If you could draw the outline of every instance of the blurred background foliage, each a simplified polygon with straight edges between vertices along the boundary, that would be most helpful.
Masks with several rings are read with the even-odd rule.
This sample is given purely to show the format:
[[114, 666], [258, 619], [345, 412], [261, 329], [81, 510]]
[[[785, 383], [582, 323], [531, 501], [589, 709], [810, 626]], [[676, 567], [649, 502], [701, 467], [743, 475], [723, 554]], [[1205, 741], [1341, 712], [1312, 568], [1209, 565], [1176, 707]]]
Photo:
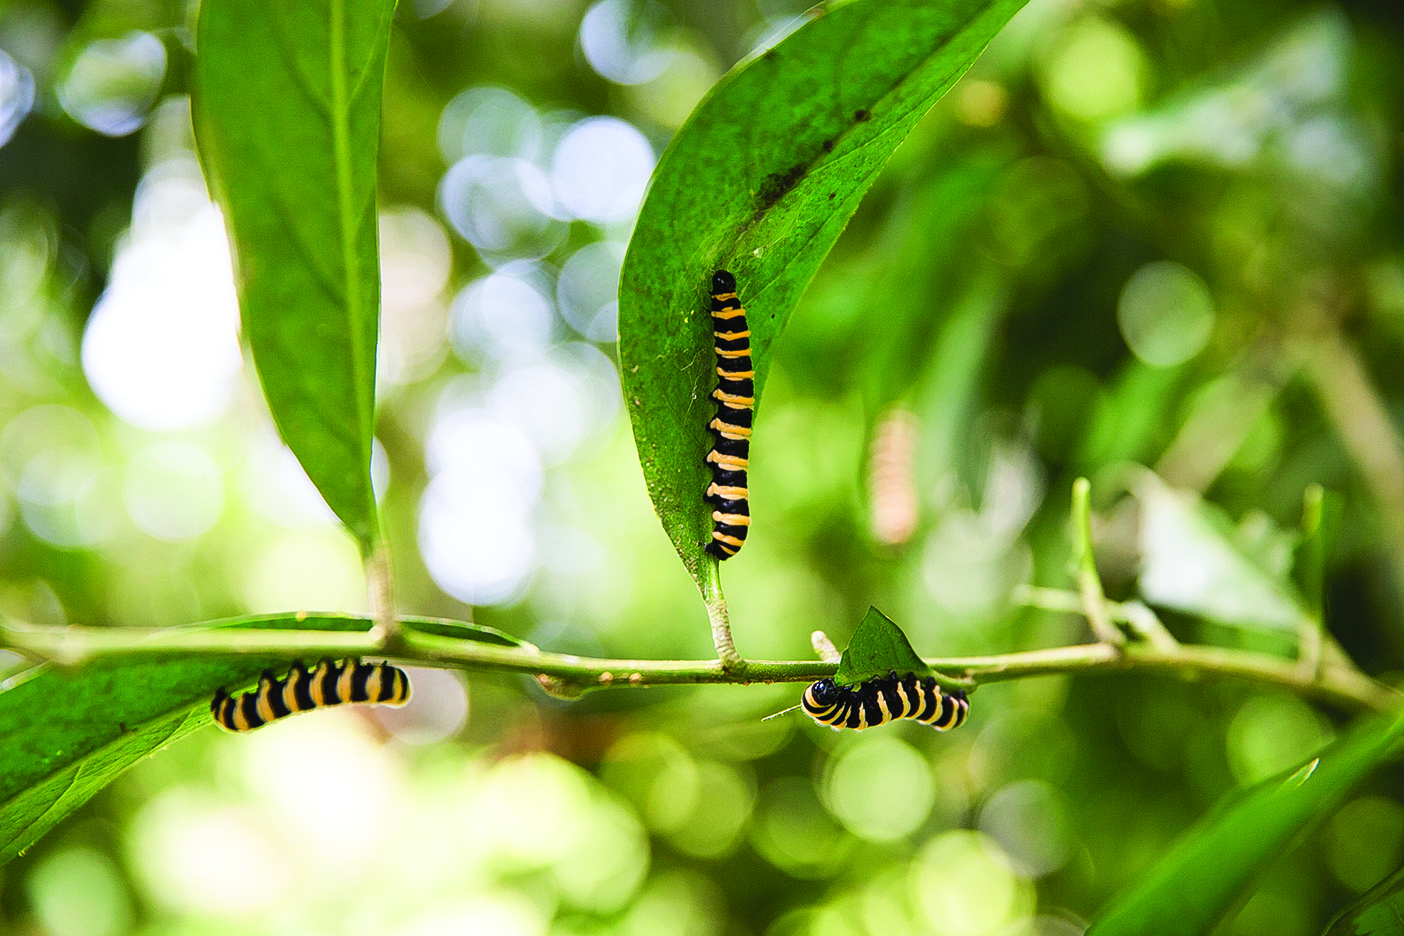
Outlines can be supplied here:
[[[1080, 618], [1019, 607], [1017, 585], [1068, 585], [1067, 490], [1079, 473], [1094, 479], [1099, 559], [1112, 597], [1146, 596], [1180, 638], [1290, 653], [1300, 600], [1287, 581], [1304, 487], [1316, 481], [1341, 495], [1341, 532], [1325, 564], [1328, 627], [1364, 670], [1390, 679], [1404, 655], [1404, 463], [1395, 426], [1404, 401], [1400, 151], [1404, 136], [1404, 15], [1396, 4], [1218, 0], [1034, 0], [898, 151], [805, 298], [778, 349], [752, 460], [755, 531], [725, 573], [738, 646], [747, 657], [805, 658], [816, 627], [842, 645], [869, 603], [887, 610], [925, 655], [1005, 652], [1087, 640]], [[1018, 681], [979, 691], [967, 726], [942, 737], [914, 724], [839, 736], [796, 716], [758, 720], [796, 701], [797, 687], [710, 687], [596, 694], [566, 705], [516, 678], [415, 671], [415, 704], [401, 711], [318, 713], [240, 739], [206, 731], [141, 764], [0, 875], [0, 931], [29, 934], [400, 933], [967, 936], [1072, 934], [1222, 795], [1296, 764], [1337, 733], [1343, 717], [1274, 690], [1140, 674]], [[395, 555], [400, 609], [489, 623], [554, 650], [615, 656], [708, 657], [712, 648], [697, 594], [650, 510], [618, 394], [614, 296], [624, 245], [655, 158], [707, 88], [739, 57], [793, 29], [803, 5], [781, 0], [712, 4], [617, 0], [401, 0], [391, 41], [381, 158], [383, 287], [376, 477]], [[187, 99], [194, 8], [178, 0], [0, 1], [0, 614], [39, 624], [157, 625], [294, 608], [365, 610], [357, 552], [276, 437], [240, 344], [227, 246], [193, 152]], [[1404, 796], [1397, 767], [1382, 773], [1269, 872], [1226, 931], [1308, 935], [1404, 859]]]

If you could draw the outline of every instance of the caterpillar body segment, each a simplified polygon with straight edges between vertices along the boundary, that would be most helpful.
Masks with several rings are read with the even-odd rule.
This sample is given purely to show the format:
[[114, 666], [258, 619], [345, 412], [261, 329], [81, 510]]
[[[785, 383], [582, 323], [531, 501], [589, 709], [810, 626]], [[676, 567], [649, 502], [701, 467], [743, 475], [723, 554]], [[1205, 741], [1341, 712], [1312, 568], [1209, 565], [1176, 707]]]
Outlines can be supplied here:
[[918, 678], [912, 673], [900, 678], [893, 672], [888, 677], [866, 681], [855, 687], [838, 686], [832, 679], [819, 680], [806, 688], [801, 705], [805, 712], [817, 722], [838, 730], [844, 728], [861, 730], [904, 718], [915, 720], [943, 732], [959, 726], [966, 718], [969, 706], [965, 691], [958, 689], [948, 693], [942, 690], [933, 678]]
[[754, 371], [750, 353], [750, 333], [732, 274], [720, 269], [713, 274], [711, 289], [711, 311], [718, 383], [711, 395], [717, 405], [716, 414], [707, 427], [716, 440], [705, 459], [713, 478], [704, 495], [704, 501], [713, 506], [713, 531], [705, 550], [722, 561], [736, 554], [743, 545], [750, 523], [749, 498], [746, 475], [754, 409]]
[[264, 671], [255, 690], [231, 696], [221, 688], [211, 702], [211, 714], [217, 724], [231, 732], [251, 731], [269, 722], [300, 712], [342, 704], [378, 704], [401, 706], [407, 702], [411, 691], [408, 675], [402, 670], [387, 663], [369, 664], [352, 658], [338, 663], [323, 659], [311, 672], [300, 662], [295, 663], [284, 678], [279, 679], [269, 671]]

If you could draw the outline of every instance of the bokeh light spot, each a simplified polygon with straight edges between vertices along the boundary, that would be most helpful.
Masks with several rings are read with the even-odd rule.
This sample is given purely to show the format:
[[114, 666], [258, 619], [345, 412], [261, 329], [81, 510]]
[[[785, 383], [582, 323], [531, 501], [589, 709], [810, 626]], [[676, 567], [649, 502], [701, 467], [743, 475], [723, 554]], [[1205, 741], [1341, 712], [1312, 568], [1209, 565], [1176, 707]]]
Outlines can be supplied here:
[[13, 417], [0, 435], [0, 473], [14, 492], [24, 522], [37, 537], [62, 548], [80, 548], [98, 545], [115, 532], [120, 510], [114, 477], [104, 468], [103, 447], [97, 431], [88, 417], [74, 408], [53, 404], [41, 404], [27, 409]]
[[387, 312], [409, 309], [429, 303], [438, 297], [447, 285], [452, 266], [452, 251], [446, 234], [438, 222], [417, 207], [405, 206], [381, 211], [378, 224], [380, 238], [382, 299]]
[[298, 881], [294, 852], [275, 839], [250, 811], [210, 802], [181, 787], [151, 798], [134, 817], [129, 836], [131, 863], [145, 890], [155, 901], [177, 911], [190, 911], [234, 917], [258, 915], [277, 904], [285, 894], [296, 889]]
[[0, 49], [0, 147], [8, 142], [33, 107], [35, 96], [35, 83], [32, 73]]
[[121, 419], [143, 429], [164, 430], [205, 425], [223, 414], [243, 365], [236, 332], [238, 313], [228, 246], [221, 218], [204, 194], [204, 184], [192, 160], [168, 160], [146, 175], [135, 199], [133, 229], [118, 249], [109, 282], [88, 320], [82, 346], [83, 369], [94, 391]]
[[660, 75], [669, 64], [670, 56], [658, 43], [655, 37], [659, 7], [655, 4], [635, 3], [630, 0], [601, 0], [590, 7], [582, 19], [580, 29], [580, 45], [586, 59], [594, 70], [602, 76], [618, 84], [631, 85], [649, 81]]
[[1134, 273], [1123, 288], [1117, 307], [1117, 318], [1124, 339], [1135, 355], [1150, 365], [1165, 367], [1180, 364], [1198, 354], [1208, 340], [1214, 324], [1214, 304], [1209, 288], [1200, 277], [1182, 265], [1167, 261], [1146, 264]]
[[920, 826], [930, 812], [935, 800], [935, 782], [927, 760], [910, 745], [894, 736], [859, 738], [837, 759], [830, 774], [827, 789], [829, 806], [845, 827], [858, 836], [873, 841], [891, 841], [908, 835]]
[[395, 931], [403, 936], [458, 936], [462, 934], [491, 934], [495, 936], [546, 936], [549, 923], [539, 908], [524, 896], [508, 891], [502, 891], [438, 901], [425, 908], [416, 909]]
[[773, 865], [794, 876], [804, 878], [823, 878], [841, 865], [848, 855], [852, 842], [833, 821], [820, 803], [810, 781], [796, 777], [784, 777], [773, 781], [762, 790], [756, 819], [751, 828], [752, 842], [759, 854]]
[[610, 223], [629, 219], [637, 210], [654, 165], [653, 150], [645, 137], [630, 124], [612, 117], [591, 117], [579, 122], [567, 132], [558, 145], [552, 162], [551, 179], [559, 203], [576, 218], [597, 223]]
[[121, 38], [96, 40], [88, 44], [78, 55], [57, 88], [58, 97], [64, 109], [74, 120], [104, 135], [116, 137], [130, 134], [142, 126], [163, 82], [166, 68], [166, 51], [160, 40], [150, 33], [134, 31]]
[[583, 441], [608, 424], [617, 411], [620, 394], [616, 371], [607, 358], [591, 345], [575, 344], [551, 352], [545, 360], [503, 373], [489, 393], [489, 403], [505, 420], [518, 426], [531, 439], [546, 464], [560, 464], [573, 454]]
[[624, 251], [623, 246], [613, 242], [601, 242], [588, 245], [575, 252], [562, 267], [557, 284], [557, 299], [562, 317], [579, 333], [589, 341], [605, 343], [617, 340], [618, 290]]
[[404, 667], [413, 686], [410, 701], [402, 707], [375, 706], [371, 710], [377, 722], [398, 740], [416, 746], [433, 744], [455, 735], [467, 723], [469, 712], [469, 697], [462, 680], [454, 672], [420, 667]]
[[1244, 703], [1230, 723], [1226, 737], [1228, 762], [1240, 784], [1247, 786], [1301, 765], [1330, 741], [1332, 732], [1321, 716], [1307, 704], [1294, 697], [1282, 695], [1255, 695]]
[[74, 847], [49, 855], [32, 870], [27, 879], [30, 900], [37, 918], [48, 936], [115, 936], [128, 930], [132, 916], [131, 902], [117, 868], [108, 856], [90, 848]]
[[533, 444], [517, 427], [482, 409], [454, 408], [437, 417], [426, 448], [426, 461], [433, 476], [421, 498], [419, 514], [419, 545], [432, 578], [445, 592], [470, 604], [508, 604], [522, 595], [533, 568], [536, 549], [533, 516], [544, 472]]
[[911, 867], [909, 881], [912, 900], [931, 931], [939, 936], [983, 936], [1002, 932], [1004, 928], [1030, 915], [1034, 898], [1030, 886], [1014, 874], [1007, 857], [991, 839], [981, 833], [965, 830], [957, 830], [940, 834], [924, 847]]
[[1145, 57], [1134, 35], [1119, 23], [1097, 17], [1085, 17], [1070, 25], [1058, 38], [1052, 48], [1040, 63], [1040, 78], [1044, 93], [1055, 108], [1076, 119], [1093, 122], [1119, 116], [1135, 109], [1140, 104], [1147, 73]]
[[342, 708], [294, 716], [241, 738], [227, 739], [228, 747], [238, 743], [237, 755], [241, 763], [244, 785], [255, 799], [268, 806], [286, 839], [298, 842], [302, 860], [345, 872], [371, 872], [392, 831], [398, 803], [404, 802], [406, 793], [394, 761], [367, 730], [365, 712]]
[[453, 301], [451, 315], [453, 345], [460, 357], [471, 364], [484, 365], [536, 359], [541, 355], [551, 340], [553, 315], [550, 302], [538, 285], [533, 266], [522, 264], [513, 264], [467, 285]]
[[248, 610], [253, 613], [271, 613], [296, 609], [363, 611], [367, 602], [359, 553], [353, 540], [338, 528], [327, 526], [298, 530], [288, 530], [276, 535], [268, 535], [244, 580], [243, 596]]
[[533, 106], [504, 87], [480, 86], [466, 89], [454, 97], [444, 108], [438, 126], [438, 144], [444, 159], [451, 164], [471, 155], [513, 157], [530, 160], [536, 156], [543, 137], [541, 122]]
[[1378, 883], [1398, 867], [1404, 855], [1404, 807], [1393, 800], [1378, 796], [1366, 796], [1354, 800], [1344, 806], [1331, 819], [1325, 830], [1326, 862], [1334, 876], [1353, 891], [1361, 893]]
[[128, 512], [137, 526], [151, 535], [164, 540], [184, 540], [200, 536], [211, 528], [219, 517], [223, 502], [223, 480], [219, 465], [206, 450], [194, 444], [178, 441], [152, 443], [138, 451], [128, 463], [123, 484], [123, 497]]
[[1062, 796], [1055, 786], [1039, 780], [1025, 780], [1008, 784], [994, 793], [985, 803], [980, 813], [979, 829], [1000, 844], [1019, 873], [1026, 877], [1040, 877], [1056, 871], [1069, 860], [1074, 842]]
[[439, 206], [455, 231], [480, 251], [488, 262], [500, 262], [514, 258], [540, 257], [550, 253], [564, 236], [564, 226], [552, 217], [555, 210], [550, 182], [540, 169], [524, 159], [477, 155], [470, 155], [452, 165], [441, 181], [438, 194]]

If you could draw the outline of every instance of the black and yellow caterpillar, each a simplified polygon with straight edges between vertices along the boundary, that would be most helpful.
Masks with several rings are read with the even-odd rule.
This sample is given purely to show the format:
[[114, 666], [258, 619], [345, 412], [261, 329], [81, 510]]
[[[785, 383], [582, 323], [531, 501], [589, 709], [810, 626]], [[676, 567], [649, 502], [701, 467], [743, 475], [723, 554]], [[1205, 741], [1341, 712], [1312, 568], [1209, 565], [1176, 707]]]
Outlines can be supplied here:
[[721, 561], [736, 554], [743, 545], [751, 521], [748, 502], [747, 473], [754, 401], [754, 377], [746, 315], [737, 295], [735, 278], [728, 271], [718, 270], [712, 276], [711, 303], [718, 384], [712, 395], [717, 404], [716, 416], [707, 426], [717, 440], [705, 459], [714, 476], [704, 495], [704, 501], [713, 505], [714, 529], [705, 549]]
[[817, 722], [836, 729], [845, 728], [861, 730], [908, 717], [943, 732], [955, 728], [965, 720], [969, 705], [965, 692], [959, 689], [945, 693], [931, 677], [919, 679], [912, 673], [900, 678], [893, 672], [888, 677], [865, 681], [854, 687], [839, 686], [831, 679], [818, 680], [806, 689], [801, 704], [805, 712]]
[[263, 673], [255, 690], [230, 697], [221, 687], [211, 702], [211, 713], [216, 723], [232, 732], [249, 731], [291, 714], [334, 705], [368, 703], [398, 706], [405, 704], [410, 697], [410, 681], [405, 671], [386, 663], [370, 664], [352, 658], [337, 664], [324, 658], [310, 673], [300, 662], [294, 664], [285, 678], [279, 680], [269, 670]]

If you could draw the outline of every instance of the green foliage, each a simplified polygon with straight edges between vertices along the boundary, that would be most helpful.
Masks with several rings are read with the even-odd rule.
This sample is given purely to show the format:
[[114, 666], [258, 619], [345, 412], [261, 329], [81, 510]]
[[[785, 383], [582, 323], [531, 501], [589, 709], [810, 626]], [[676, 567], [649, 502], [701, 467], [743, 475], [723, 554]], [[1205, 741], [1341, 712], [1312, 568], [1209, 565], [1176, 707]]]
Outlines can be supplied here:
[[[208, 706], [215, 691], [222, 687], [233, 693], [253, 683], [263, 670], [288, 666], [297, 654], [280, 656], [179, 657], [103, 660], [71, 671], [49, 666], [0, 696], [0, 791], [0, 864], [14, 857], [136, 762], [201, 726], [209, 725]], [[364, 631], [370, 627], [366, 620], [336, 615], [276, 615], [192, 625], [192, 629], [236, 628], [297, 630]], [[409, 618], [405, 626], [440, 636], [510, 647], [530, 646], [491, 627], [437, 619]]]
[[[0, 862], [14, 857], [137, 761], [209, 722], [207, 710], [211, 695], [222, 685], [232, 689], [252, 682], [263, 668], [277, 665], [277, 659], [233, 657], [225, 658], [114, 660], [95, 663], [70, 672], [52, 667], [0, 696], [0, 735], [7, 739], [0, 753]], [[297, 626], [291, 615], [281, 623]]]
[[225, 214], [233, 248], [243, 325], [275, 424], [320, 492], [368, 555], [380, 536], [370, 472], [380, 288], [377, 242], [376, 175], [382, 87], [393, 0], [331, 0], [270, 8], [253, 0], [214, 0], [200, 5], [193, 105], [199, 147], [210, 183]]
[[[0, 929], [120, 932], [73, 867], [102, 865], [147, 930], [324, 929], [334, 914], [423, 928], [491, 905], [532, 932], [644, 932], [676, 919], [701, 932], [1031, 932], [1108, 905], [1107, 931], [1212, 925], [1229, 934], [1318, 930], [1352, 890], [1384, 874], [1404, 840], [1404, 806], [1383, 782], [1362, 816], [1383, 816], [1379, 841], [1340, 843], [1365, 820], [1302, 833], [1370, 759], [1355, 732], [1289, 787], [1230, 792], [1319, 748], [1334, 726], [1307, 702], [1213, 670], [1251, 657], [1275, 683], [1344, 679], [1383, 709], [1395, 700], [1363, 674], [1400, 672], [1404, 529], [1393, 413], [1404, 412], [1396, 361], [1404, 317], [1398, 160], [1404, 29], [1387, 15], [1274, 2], [1032, 4], [929, 112], [1017, 2], [861, 0], [816, 11], [786, 41], [737, 68], [675, 133], [725, 68], [797, 7], [786, 3], [446, 3], [295, 8], [204, 2], [194, 75], [184, 73], [182, 6], [18, 1], [0, 16], [0, 76], [32, 77], [40, 104], [17, 127], [0, 114], [5, 191], [0, 206], [0, 613], [38, 624], [79, 623], [109, 649], [137, 628], [273, 607], [345, 607], [359, 601], [355, 557], [258, 472], [257, 415], [234, 403], [202, 423], [155, 429], [129, 414], [88, 359], [100, 292], [129, 307], [164, 297], [196, 318], [209, 291], [180, 295], [186, 207], [208, 215], [189, 163], [183, 86], [193, 77], [201, 154], [235, 241], [246, 331], [280, 431], [363, 549], [380, 536], [368, 479], [376, 306], [375, 151], [379, 144], [386, 295], [379, 439], [389, 467], [382, 539], [394, 542], [398, 606], [461, 616], [465, 599], [424, 533], [432, 504], [519, 495], [520, 529], [466, 528], [465, 539], [531, 554], [518, 587], [481, 600], [472, 616], [609, 668], [549, 685], [569, 706], [521, 691], [523, 663], [471, 662], [471, 721], [428, 749], [414, 735], [463, 701], [444, 679], [381, 729], [329, 715], [244, 738], [194, 736], [76, 815], [69, 811], [137, 758], [205, 722], [209, 692], [290, 656], [200, 657], [209, 670], [141, 648], [109, 663], [0, 682], [0, 856], [70, 818], [0, 879]], [[693, 600], [648, 509], [605, 371], [610, 300], [630, 218], [576, 211], [592, 162], [561, 142], [605, 116], [639, 145], [671, 139], [629, 251], [621, 289], [622, 375], [649, 492], [674, 546], [714, 600], [719, 566], [701, 560], [711, 359], [705, 287], [717, 266], [738, 274], [765, 394], [751, 485], [761, 518], [745, 559], [727, 566], [728, 603], [755, 683], [803, 668], [812, 630], [843, 634], [871, 603], [893, 611], [916, 646], [948, 656], [1058, 652], [1086, 636], [1081, 611], [1103, 586], [1132, 643], [1157, 629], [1205, 652], [1204, 679], [1127, 654], [1118, 676], [1041, 678], [990, 687], [956, 736], [901, 727], [877, 737], [832, 737], [795, 719], [759, 720], [795, 699], [797, 685], [582, 691], [634, 683], [628, 662], [707, 655]], [[84, 130], [67, 64], [83, 56], [121, 110], [135, 86], [169, 93], [137, 105], [126, 140]], [[848, 648], [841, 680], [915, 667], [905, 636], [874, 613]], [[502, 632], [444, 621], [406, 621], [399, 650], [432, 663], [460, 637], [487, 642], [483, 661], [519, 643]], [[280, 895], [244, 876], [275, 867], [209, 848], [201, 816], [297, 862], [297, 885]], [[447, 164], [493, 168], [474, 208], [513, 235], [491, 246], [450, 205]], [[1107, 904], [1133, 869], [1155, 866], [1208, 803], [1229, 802], [1122, 903]], [[1098, 554], [1069, 545], [1065, 492], [1076, 477], [1093, 478], [1097, 511], [1074, 518]], [[909, 519], [899, 543], [876, 536], [879, 461]], [[503, 445], [443, 455], [464, 414], [491, 424]], [[119, 345], [184, 359], [185, 345], [121, 325]], [[182, 524], [193, 466], [205, 474], [209, 525]], [[1385, 884], [1337, 926], [1369, 925], [1398, 902]], [[340, 835], [288, 836], [326, 819], [375, 848], [339, 852]], [[536, 315], [520, 357], [488, 346], [518, 338], [516, 311]], [[506, 485], [501, 467], [539, 469], [539, 494]], [[158, 74], [113, 54], [165, 46]], [[505, 299], [467, 329], [463, 298]], [[123, 293], [134, 258], [153, 287]], [[388, 58], [382, 130], [372, 105]]]
[[[1135, 489], [1142, 508], [1141, 537], [1143, 561], [1140, 573], [1140, 591], [1150, 602], [1249, 630], [1292, 631], [1301, 625], [1308, 613], [1289, 575], [1295, 542], [1294, 533], [1278, 530], [1266, 523], [1234, 525], [1220, 508], [1189, 492], [1173, 490], [1156, 477], [1145, 472]], [[1187, 567], [1196, 573], [1186, 578]]]
[[1332, 921], [1324, 936], [1401, 936], [1404, 932], [1404, 869], [1400, 869], [1369, 891]]
[[778, 45], [735, 70], [712, 90], [673, 140], [657, 168], [625, 258], [620, 287], [620, 354], [624, 392], [648, 489], [659, 518], [691, 575], [702, 585], [711, 510], [702, 501], [714, 369], [707, 290], [713, 270], [727, 269], [736, 276], [739, 297], [747, 309], [759, 401], [770, 365], [769, 356], [800, 297], [884, 164], [921, 116], [949, 89], [1017, 10], [1024, 0], [958, 0], [942, 3], [859, 1], [816, 10], [813, 18]]
[[924, 677], [933, 675], [931, 670], [913, 649], [906, 636], [892, 620], [874, 607], [870, 607], [843, 653], [834, 680], [839, 685], [852, 686], [871, 679], [884, 677], [893, 672], [901, 676], [911, 673]]
[[1220, 809], [1193, 830], [1141, 882], [1100, 914], [1088, 932], [1090, 936], [1195, 936], [1209, 931], [1240, 899], [1246, 888], [1318, 819], [1364, 777], [1393, 754], [1404, 731], [1404, 718], [1367, 720], [1288, 778], [1266, 781]]

